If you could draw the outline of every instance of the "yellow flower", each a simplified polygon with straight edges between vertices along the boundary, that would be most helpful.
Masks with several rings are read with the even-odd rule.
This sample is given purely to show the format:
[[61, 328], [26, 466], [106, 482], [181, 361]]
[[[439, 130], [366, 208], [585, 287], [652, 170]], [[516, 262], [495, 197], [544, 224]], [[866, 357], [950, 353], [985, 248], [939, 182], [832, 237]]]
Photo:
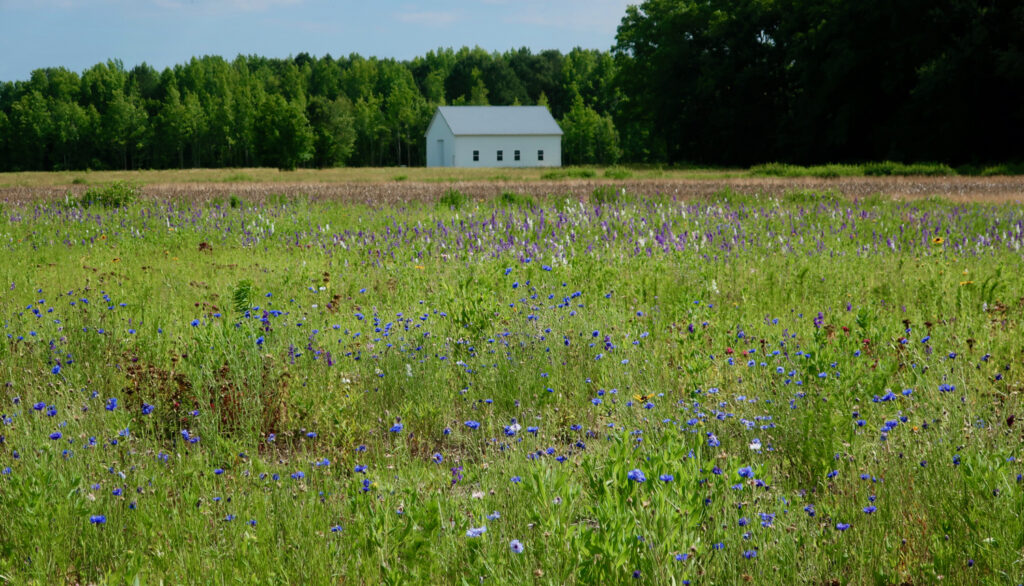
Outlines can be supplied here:
[[966, 281], [962, 281], [958, 284], [961, 286], [965, 286], [973, 284], [973, 282], [972, 280], [968, 280]]
[[944, 243], [944, 239], [941, 237], [934, 237], [931, 242], [935, 245], [940, 245]]

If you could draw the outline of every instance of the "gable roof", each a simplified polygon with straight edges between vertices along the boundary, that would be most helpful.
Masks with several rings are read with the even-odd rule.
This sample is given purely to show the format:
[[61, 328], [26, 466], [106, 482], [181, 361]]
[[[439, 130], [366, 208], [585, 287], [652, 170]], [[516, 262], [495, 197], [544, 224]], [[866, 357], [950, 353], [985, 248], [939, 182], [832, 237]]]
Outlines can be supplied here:
[[563, 135], [561, 129], [545, 106], [440, 106], [435, 116], [442, 117], [454, 135]]

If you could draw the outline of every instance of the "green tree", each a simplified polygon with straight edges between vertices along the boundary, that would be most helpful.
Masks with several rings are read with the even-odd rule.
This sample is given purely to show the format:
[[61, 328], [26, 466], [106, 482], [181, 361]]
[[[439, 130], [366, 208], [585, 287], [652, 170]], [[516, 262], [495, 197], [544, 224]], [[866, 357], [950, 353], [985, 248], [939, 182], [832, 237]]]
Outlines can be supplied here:
[[32, 90], [21, 97], [11, 108], [10, 123], [12, 134], [10, 144], [14, 170], [48, 169], [49, 163], [47, 155], [52, 131], [52, 120], [47, 101], [39, 90]]
[[572, 106], [560, 123], [563, 133], [562, 143], [563, 147], [563, 158], [567, 164], [612, 164], [618, 161], [622, 153], [619, 146], [619, 138], [610, 115], [603, 116], [584, 104], [582, 96], [577, 93]]
[[260, 105], [256, 121], [256, 142], [261, 161], [265, 165], [275, 166], [287, 170], [293, 170], [299, 165], [309, 161], [313, 158], [314, 136], [302, 107], [298, 104], [289, 102], [279, 95], [271, 95]]
[[321, 96], [313, 96], [307, 108], [308, 117], [313, 133], [314, 154], [312, 163], [319, 168], [345, 165], [352, 153], [356, 134], [351, 102], [344, 96], [331, 100]]

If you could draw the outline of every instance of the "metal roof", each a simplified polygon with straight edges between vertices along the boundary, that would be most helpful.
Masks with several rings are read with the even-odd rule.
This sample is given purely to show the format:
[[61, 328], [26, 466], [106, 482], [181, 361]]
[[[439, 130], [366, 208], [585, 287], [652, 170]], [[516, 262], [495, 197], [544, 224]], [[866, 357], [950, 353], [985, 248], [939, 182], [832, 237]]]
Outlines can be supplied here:
[[440, 106], [437, 113], [442, 117], [456, 136], [463, 135], [563, 135], [561, 130], [546, 106]]

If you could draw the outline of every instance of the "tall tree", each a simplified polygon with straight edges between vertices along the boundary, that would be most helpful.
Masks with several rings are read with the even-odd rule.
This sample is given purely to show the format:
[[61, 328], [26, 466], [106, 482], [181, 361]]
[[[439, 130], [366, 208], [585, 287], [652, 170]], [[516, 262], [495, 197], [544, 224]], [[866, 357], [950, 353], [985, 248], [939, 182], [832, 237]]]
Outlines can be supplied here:
[[256, 122], [258, 150], [263, 164], [287, 170], [295, 169], [299, 165], [312, 160], [314, 136], [302, 107], [298, 104], [287, 102], [281, 95], [271, 95], [261, 104]]
[[308, 117], [313, 134], [314, 155], [311, 163], [320, 168], [340, 166], [346, 163], [352, 152], [356, 134], [351, 102], [343, 96], [330, 100], [322, 96], [314, 96], [307, 107]]

